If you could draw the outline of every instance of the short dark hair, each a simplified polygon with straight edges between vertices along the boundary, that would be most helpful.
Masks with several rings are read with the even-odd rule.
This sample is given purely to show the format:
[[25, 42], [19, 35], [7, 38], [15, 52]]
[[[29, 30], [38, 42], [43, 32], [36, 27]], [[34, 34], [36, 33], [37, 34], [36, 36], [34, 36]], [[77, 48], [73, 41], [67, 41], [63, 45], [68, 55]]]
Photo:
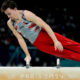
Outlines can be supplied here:
[[17, 9], [17, 4], [12, 0], [5, 0], [2, 4], [1, 8], [1, 12], [4, 12], [7, 8], [14, 9], [16, 7]]

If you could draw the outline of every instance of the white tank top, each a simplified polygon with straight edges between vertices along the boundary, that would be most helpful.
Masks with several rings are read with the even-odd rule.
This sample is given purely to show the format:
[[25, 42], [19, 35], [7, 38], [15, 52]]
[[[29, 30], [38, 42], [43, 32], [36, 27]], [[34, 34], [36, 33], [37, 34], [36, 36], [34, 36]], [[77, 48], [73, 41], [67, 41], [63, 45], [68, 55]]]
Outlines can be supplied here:
[[24, 15], [24, 11], [22, 11], [22, 19], [20, 23], [15, 23], [15, 21], [12, 21], [12, 23], [15, 29], [20, 33], [21, 33], [21, 35], [27, 39], [33, 44], [37, 37], [42, 28], [33, 23], [34, 22], [27, 21]]

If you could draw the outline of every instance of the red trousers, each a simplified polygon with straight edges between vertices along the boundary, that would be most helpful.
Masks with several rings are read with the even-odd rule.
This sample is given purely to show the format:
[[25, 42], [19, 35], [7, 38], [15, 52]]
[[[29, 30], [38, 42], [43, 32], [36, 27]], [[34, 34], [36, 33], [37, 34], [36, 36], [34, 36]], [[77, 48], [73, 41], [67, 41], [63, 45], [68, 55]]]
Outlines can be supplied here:
[[64, 48], [65, 49], [61, 52], [57, 50], [55, 52], [54, 45], [54, 44], [52, 40], [45, 30], [42, 29], [37, 38], [33, 44], [35, 47], [39, 49], [39, 50], [52, 55], [63, 58], [77, 61], [80, 61], [80, 43], [76, 42], [65, 37], [55, 32], [54, 33], [57, 38], [62, 44]]

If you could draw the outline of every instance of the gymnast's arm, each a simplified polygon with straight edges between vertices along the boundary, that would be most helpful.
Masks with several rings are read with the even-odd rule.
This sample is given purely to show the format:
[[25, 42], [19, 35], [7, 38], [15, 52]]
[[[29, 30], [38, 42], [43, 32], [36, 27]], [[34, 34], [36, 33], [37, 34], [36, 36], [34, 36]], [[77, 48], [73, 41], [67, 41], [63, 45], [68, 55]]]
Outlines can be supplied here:
[[31, 21], [37, 25], [45, 29], [45, 30], [51, 38], [53, 40], [54, 44], [55, 51], [57, 49], [61, 51], [63, 51], [63, 46], [62, 45], [57, 39], [53, 31], [48, 24], [44, 22], [41, 18], [37, 16], [33, 13], [31, 11], [25, 10], [24, 13], [24, 15], [28, 21]]
[[23, 38], [16, 30], [13, 26], [10, 19], [9, 19], [7, 23], [8, 26], [13, 33], [14, 35], [17, 39], [19, 43], [19, 44], [28, 58], [31, 60], [31, 58], [26, 44]]

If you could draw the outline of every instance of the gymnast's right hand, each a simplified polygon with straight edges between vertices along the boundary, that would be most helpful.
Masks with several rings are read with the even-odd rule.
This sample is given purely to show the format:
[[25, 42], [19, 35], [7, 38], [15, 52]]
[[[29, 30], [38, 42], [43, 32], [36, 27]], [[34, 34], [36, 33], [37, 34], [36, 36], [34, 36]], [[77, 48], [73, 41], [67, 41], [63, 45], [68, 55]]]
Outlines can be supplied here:
[[24, 59], [26, 62], [28, 58], [30, 63], [31, 61], [31, 56], [26, 56]]
[[63, 46], [60, 41], [57, 40], [54, 44], [54, 47], [56, 51], [57, 49], [62, 52], [63, 50]]

